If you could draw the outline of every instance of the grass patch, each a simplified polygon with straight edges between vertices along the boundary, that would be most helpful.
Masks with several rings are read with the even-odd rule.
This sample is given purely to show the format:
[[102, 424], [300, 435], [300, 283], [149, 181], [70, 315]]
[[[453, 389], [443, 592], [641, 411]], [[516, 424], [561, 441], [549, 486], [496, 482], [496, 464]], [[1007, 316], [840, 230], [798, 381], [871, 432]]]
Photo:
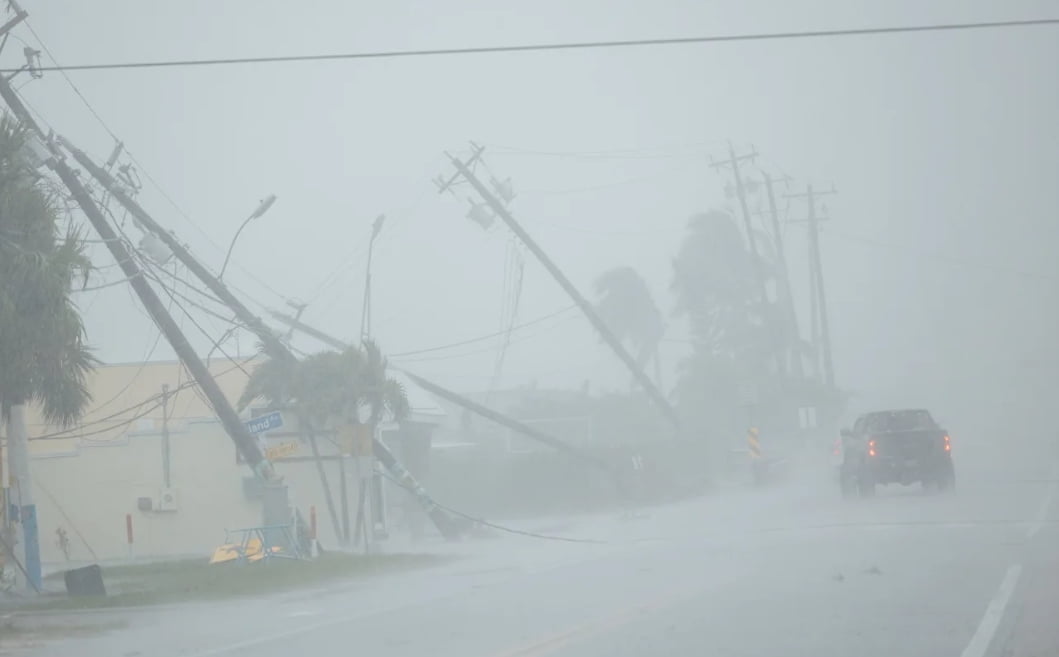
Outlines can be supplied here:
[[[432, 566], [444, 559], [438, 556], [405, 554], [368, 556], [329, 552], [310, 562], [280, 559], [250, 564], [236, 562], [212, 565], [203, 559], [109, 567], [102, 570], [108, 596], [75, 598], [61, 595], [49, 595], [20, 606], [20, 610], [55, 610], [139, 606], [259, 595], [324, 585], [350, 579]], [[48, 578], [62, 580], [62, 573], [55, 573]]]
[[51, 622], [40, 623], [33, 620], [18, 618], [2, 618], [0, 622], [0, 646], [16, 644], [21, 647], [28, 647], [36, 645], [43, 641], [68, 638], [77, 638], [90, 636], [107, 631], [124, 628], [126, 623], [118, 621], [109, 621], [91, 624], [71, 623], [65, 618], [61, 623]]

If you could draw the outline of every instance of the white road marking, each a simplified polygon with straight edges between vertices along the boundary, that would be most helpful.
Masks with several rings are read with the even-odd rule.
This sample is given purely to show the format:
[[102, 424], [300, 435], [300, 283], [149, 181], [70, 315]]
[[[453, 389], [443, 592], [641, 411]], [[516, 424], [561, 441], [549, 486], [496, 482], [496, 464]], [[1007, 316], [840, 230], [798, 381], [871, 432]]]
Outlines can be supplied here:
[[1057, 480], [1059, 480], [1059, 463], [1052, 468], [1051, 484], [1033, 521], [1026, 531], [1026, 540], [1032, 540], [1042, 528], [1046, 522], [1048, 513], [1057, 491]]
[[1018, 564], [1013, 564], [1008, 569], [1002, 581], [984, 614], [973, 637], [962, 652], [960, 657], [984, 657], [992, 642], [1014, 591], [1022, 571], [1022, 566]]

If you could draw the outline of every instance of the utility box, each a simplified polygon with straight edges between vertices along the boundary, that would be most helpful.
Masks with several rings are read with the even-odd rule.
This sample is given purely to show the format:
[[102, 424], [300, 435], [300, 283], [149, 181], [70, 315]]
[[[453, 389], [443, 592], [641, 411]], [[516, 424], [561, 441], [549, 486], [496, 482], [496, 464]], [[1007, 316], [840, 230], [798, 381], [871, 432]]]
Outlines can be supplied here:
[[102, 569], [98, 564], [71, 570], [64, 572], [64, 582], [68, 595], [75, 597], [97, 597], [107, 596], [102, 576]]

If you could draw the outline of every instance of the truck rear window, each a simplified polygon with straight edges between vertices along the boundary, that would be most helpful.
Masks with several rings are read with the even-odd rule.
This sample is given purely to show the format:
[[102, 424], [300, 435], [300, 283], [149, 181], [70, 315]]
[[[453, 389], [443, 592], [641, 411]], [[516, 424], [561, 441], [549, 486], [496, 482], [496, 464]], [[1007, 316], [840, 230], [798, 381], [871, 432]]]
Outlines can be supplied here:
[[864, 428], [870, 432], [894, 432], [936, 429], [936, 424], [927, 410], [909, 410], [907, 411], [894, 411], [871, 414], [865, 417]]

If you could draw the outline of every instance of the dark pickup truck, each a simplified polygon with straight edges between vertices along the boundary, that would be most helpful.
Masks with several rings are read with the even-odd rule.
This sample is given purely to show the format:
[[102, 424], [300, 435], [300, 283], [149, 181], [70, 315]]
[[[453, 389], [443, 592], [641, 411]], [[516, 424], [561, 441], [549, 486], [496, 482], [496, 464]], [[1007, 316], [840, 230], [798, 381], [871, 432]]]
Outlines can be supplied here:
[[920, 483], [924, 489], [951, 490], [955, 485], [955, 475], [951, 452], [951, 441], [948, 432], [938, 425], [927, 410], [893, 410], [865, 414], [857, 419], [852, 429], [842, 429], [840, 475], [841, 490], [846, 497], [858, 494], [863, 497], [874, 495], [877, 484], [899, 483], [905, 485]]

